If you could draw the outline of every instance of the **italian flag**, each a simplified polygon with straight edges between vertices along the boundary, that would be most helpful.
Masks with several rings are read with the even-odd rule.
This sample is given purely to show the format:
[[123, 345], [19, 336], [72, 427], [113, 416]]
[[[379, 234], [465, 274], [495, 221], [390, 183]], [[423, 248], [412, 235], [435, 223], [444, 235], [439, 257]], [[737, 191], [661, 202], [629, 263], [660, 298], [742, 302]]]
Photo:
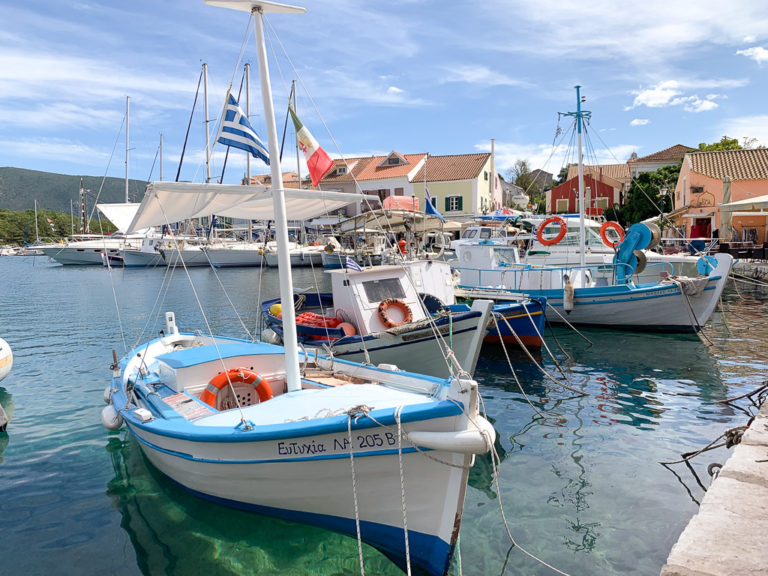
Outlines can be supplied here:
[[292, 107], [288, 106], [294, 125], [298, 143], [305, 157], [313, 186], [317, 186], [320, 181], [333, 165], [333, 161], [321, 147], [309, 131], [301, 122], [296, 115]]

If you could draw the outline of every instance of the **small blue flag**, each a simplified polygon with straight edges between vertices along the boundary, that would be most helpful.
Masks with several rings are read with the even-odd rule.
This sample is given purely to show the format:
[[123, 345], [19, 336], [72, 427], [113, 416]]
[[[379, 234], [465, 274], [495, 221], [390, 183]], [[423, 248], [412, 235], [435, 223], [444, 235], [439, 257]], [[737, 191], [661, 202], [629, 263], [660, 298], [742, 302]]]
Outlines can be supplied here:
[[425, 185], [425, 214], [439, 218], [444, 223], [445, 219], [435, 207], [432, 202], [432, 198], [429, 192], [427, 187]]
[[362, 271], [363, 269], [352, 257], [348, 256], [346, 258], [346, 268], [349, 270], [358, 271]]
[[255, 157], [259, 158], [269, 165], [269, 157], [268, 152], [265, 146], [251, 126], [249, 121], [240, 108], [237, 101], [231, 93], [228, 96], [228, 102], [225, 108], [224, 118], [221, 124], [219, 132], [216, 141], [228, 146], [248, 151]]

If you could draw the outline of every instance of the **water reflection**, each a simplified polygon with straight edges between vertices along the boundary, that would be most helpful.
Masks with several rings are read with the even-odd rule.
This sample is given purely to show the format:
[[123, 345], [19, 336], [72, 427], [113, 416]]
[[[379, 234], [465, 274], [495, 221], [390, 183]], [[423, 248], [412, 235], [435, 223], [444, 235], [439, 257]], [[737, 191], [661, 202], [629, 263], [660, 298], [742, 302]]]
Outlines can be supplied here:
[[[135, 441], [126, 435], [111, 435], [106, 447], [111, 459], [115, 476], [107, 483], [107, 493], [121, 516], [121, 526], [128, 535], [135, 551], [137, 565], [143, 574], [154, 576], [158, 574], [172, 575], [205, 574], [240, 576], [251, 574], [304, 574], [331, 575], [360, 573], [356, 540], [316, 528], [222, 507], [193, 496], [172, 482], [147, 463]], [[380, 553], [364, 545], [365, 571], [372, 574], [401, 575], [401, 571]]]
[[[8, 427], [13, 416], [14, 406], [12, 399], [12, 395], [4, 388], [0, 386], [0, 465], [3, 461], [3, 455], [8, 445], [10, 440], [8, 432]], [[1, 424], [5, 421], [5, 425]]]

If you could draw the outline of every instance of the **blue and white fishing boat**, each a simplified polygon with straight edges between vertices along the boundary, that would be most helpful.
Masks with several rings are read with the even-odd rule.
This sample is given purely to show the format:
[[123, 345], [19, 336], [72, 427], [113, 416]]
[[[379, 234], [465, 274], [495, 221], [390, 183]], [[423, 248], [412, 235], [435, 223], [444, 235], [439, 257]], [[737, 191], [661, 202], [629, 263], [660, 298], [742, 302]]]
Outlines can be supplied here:
[[[655, 234], [646, 224], [638, 223], [630, 227], [610, 264], [600, 263], [587, 264], [583, 207], [584, 190], [581, 145], [582, 118], [590, 113], [581, 111], [581, 100], [577, 86], [577, 113], [571, 113], [578, 124], [580, 217], [578, 263], [570, 261], [558, 266], [534, 264], [522, 260], [518, 243], [514, 238], [473, 240], [469, 239], [454, 244], [456, 258], [452, 263], [460, 278], [460, 288], [471, 291], [475, 296], [502, 301], [513, 295], [547, 299], [547, 316], [550, 321], [605, 327], [667, 332], [697, 332], [709, 320], [719, 301], [734, 259], [729, 254], [702, 257], [697, 261], [699, 274], [695, 277], [670, 276], [657, 282], [636, 283], [633, 278], [643, 259], [643, 250], [650, 248]], [[566, 233], [562, 226], [559, 233], [561, 237]]]
[[240, 0], [207, 0], [208, 4], [248, 11], [254, 18], [262, 95], [271, 161], [272, 187], [158, 182], [150, 185], [131, 228], [137, 229], [209, 214], [275, 220], [278, 251], [286, 256], [279, 267], [285, 346], [208, 334], [179, 332], [173, 312], [166, 312], [163, 336], [135, 347], [112, 365], [112, 380], [105, 393], [104, 423], [110, 430], [126, 425], [153, 466], [194, 494], [226, 505], [333, 529], [376, 547], [405, 570], [437, 575], [446, 574], [458, 536], [468, 476], [475, 455], [490, 450], [496, 435], [491, 425], [480, 415], [478, 385], [457, 365], [451, 378], [441, 379], [379, 366], [357, 364], [299, 348], [296, 337], [291, 270], [287, 257], [286, 211], [296, 218], [310, 218], [318, 213], [335, 210], [361, 196], [313, 190], [284, 190], [262, 22], [265, 13], [302, 13], [304, 9], [267, 2]]

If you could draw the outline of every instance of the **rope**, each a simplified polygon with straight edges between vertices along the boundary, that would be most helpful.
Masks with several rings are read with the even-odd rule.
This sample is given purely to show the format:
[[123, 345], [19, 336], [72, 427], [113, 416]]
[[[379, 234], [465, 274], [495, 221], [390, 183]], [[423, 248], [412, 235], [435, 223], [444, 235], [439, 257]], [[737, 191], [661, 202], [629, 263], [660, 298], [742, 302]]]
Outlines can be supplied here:
[[400, 415], [402, 408], [402, 404], [396, 409], [394, 414], [398, 429], [398, 454], [401, 489], [401, 499], [403, 519], [403, 523], [407, 574], [411, 575], [410, 553], [409, 542], [409, 536], [407, 524], [407, 510], [405, 490], [404, 468], [402, 454], [402, 428]]
[[352, 484], [354, 505], [356, 532], [358, 547], [359, 564], [360, 566], [361, 576], [365, 575], [360, 522], [356, 477], [354, 463], [353, 447], [351, 430], [351, 426], [353, 414], [351, 413], [353, 409], [350, 409], [349, 413], [347, 429], [348, 435], [350, 461]]

